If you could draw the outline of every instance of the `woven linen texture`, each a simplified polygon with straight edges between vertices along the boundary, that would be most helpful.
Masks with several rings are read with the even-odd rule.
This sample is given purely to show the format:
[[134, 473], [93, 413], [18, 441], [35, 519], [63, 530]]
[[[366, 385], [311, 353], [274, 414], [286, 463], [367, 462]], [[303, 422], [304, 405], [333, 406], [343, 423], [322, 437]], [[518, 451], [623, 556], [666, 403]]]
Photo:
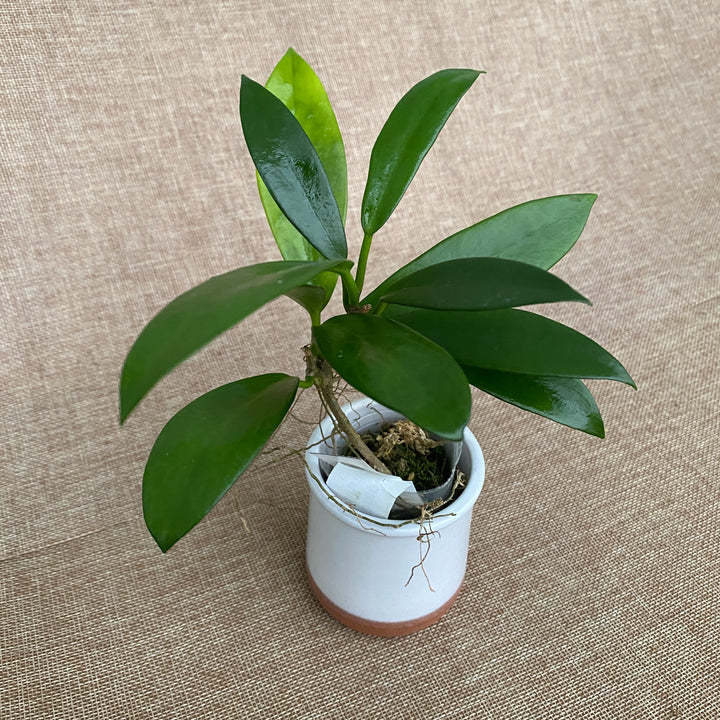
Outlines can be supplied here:
[[[717, 72], [720, 8], [716, 2], [545, 1], [317, 2], [150, 3], [0, 1], [0, 639], [0, 717], [15, 720], [43, 718], [334, 718], [711, 720], [720, 717], [719, 413], [720, 237]], [[593, 382], [608, 429], [605, 441], [583, 436], [476, 393], [471, 426], [485, 451], [489, 475], [474, 514], [467, 578], [457, 604], [437, 625], [413, 637], [385, 640], [358, 635], [336, 624], [312, 599], [304, 577], [303, 545], [307, 496], [300, 460], [279, 452], [262, 456], [205, 521], [165, 556], [156, 548], [142, 521], [140, 495], [143, 464], [156, 435], [170, 416], [197, 395], [236, 378], [272, 371], [300, 374], [307, 326], [302, 309], [281, 298], [218, 340], [164, 379], [120, 430], [116, 388], [123, 359], [140, 328], [170, 299], [208, 277], [250, 263], [278, 259], [263, 216], [236, 109], [241, 72], [261, 82], [290, 45], [314, 66], [327, 88], [345, 138], [350, 180], [348, 233], [353, 257], [360, 248], [359, 208], [372, 142], [394, 103], [414, 82], [443, 67], [486, 69], [455, 112], [390, 221], [375, 238], [367, 287], [446, 236], [511, 205], [553, 193], [596, 192], [599, 197], [581, 241], [556, 271], [596, 305], [553, 309], [553, 315], [597, 339], [624, 362], [640, 389]], [[308, 392], [269, 446], [301, 449], [319, 410]]]

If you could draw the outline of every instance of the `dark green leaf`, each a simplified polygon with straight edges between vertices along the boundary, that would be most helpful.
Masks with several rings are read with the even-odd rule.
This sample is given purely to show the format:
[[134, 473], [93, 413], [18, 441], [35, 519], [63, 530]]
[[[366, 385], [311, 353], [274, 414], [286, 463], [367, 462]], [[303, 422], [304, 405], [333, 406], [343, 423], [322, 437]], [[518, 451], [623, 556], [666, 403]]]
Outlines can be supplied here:
[[352, 264], [348, 261], [335, 260], [318, 262], [277, 261], [248, 266], [212, 278], [174, 299], [152, 319], [137, 338], [126, 359], [122, 373], [120, 387], [120, 418], [122, 423], [148, 391], [165, 375], [182, 361], [219, 335], [268, 302], [309, 281], [320, 271]]
[[424, 268], [401, 279], [387, 289], [380, 299], [386, 302], [416, 307], [443, 310], [488, 310], [535, 304], [568, 301], [590, 302], [558, 277], [529, 264], [492, 257], [483, 257], [446, 261]]
[[395, 319], [429, 338], [446, 349], [461, 365], [475, 367], [544, 376], [609, 379], [635, 386], [629, 374], [615, 358], [594, 341], [569, 327], [540, 315], [521, 310], [467, 311], [400, 310], [390, 312]]
[[460, 440], [470, 413], [470, 395], [467, 382], [463, 372], [447, 352], [422, 336], [398, 323], [376, 316], [358, 314], [333, 317], [313, 330], [315, 340], [323, 356], [347, 382], [373, 399], [401, 413], [425, 429], [446, 438]]
[[325, 300], [325, 290], [321, 287], [314, 285], [303, 285], [286, 292], [285, 294], [303, 307], [312, 315], [319, 313], [323, 308]]
[[464, 367], [465, 374], [472, 385], [506, 402], [572, 428], [577, 429], [598, 437], [604, 437], [604, 426], [599, 410], [590, 392], [581, 380], [574, 378], [550, 377], [512, 373], [469, 367]]
[[143, 481], [143, 508], [146, 525], [164, 553], [205, 516], [250, 464], [282, 421], [291, 405], [298, 387], [298, 378], [282, 374], [269, 374], [249, 378], [222, 386], [193, 401], [171, 419], [157, 438], [146, 465]]
[[408, 275], [421, 269], [447, 260], [477, 257], [496, 257], [524, 262], [547, 270], [566, 254], [579, 237], [585, 225], [592, 206], [597, 196], [593, 194], [577, 194], [556, 196], [530, 201], [503, 211], [447, 238], [397, 271], [364, 299], [363, 304], [376, 304], [387, 288]]
[[[333, 110], [320, 80], [306, 61], [290, 48], [277, 65], [264, 86], [284, 103], [298, 121], [314, 147], [326, 172], [343, 221], [345, 221], [347, 205], [347, 171], [345, 153], [342, 139]], [[316, 260], [320, 257], [318, 253], [284, 215], [258, 175], [258, 183], [261, 200], [270, 226], [283, 258], [287, 260]], [[330, 299], [337, 280], [337, 274], [324, 273], [313, 279], [313, 284], [324, 288], [325, 293], [320, 302], [319, 311]]]
[[424, 79], [408, 91], [394, 108], [376, 140], [371, 156], [367, 181], [361, 209], [362, 226], [366, 234], [374, 234], [387, 220], [401, 199], [424, 158], [456, 105], [478, 76], [479, 71], [463, 69], [448, 69], [436, 73]]
[[322, 256], [330, 260], [348, 257], [343, 222], [328, 177], [315, 149], [300, 124], [280, 100], [262, 86], [243, 75], [240, 96], [240, 112], [245, 139], [256, 168], [271, 195], [286, 217]]

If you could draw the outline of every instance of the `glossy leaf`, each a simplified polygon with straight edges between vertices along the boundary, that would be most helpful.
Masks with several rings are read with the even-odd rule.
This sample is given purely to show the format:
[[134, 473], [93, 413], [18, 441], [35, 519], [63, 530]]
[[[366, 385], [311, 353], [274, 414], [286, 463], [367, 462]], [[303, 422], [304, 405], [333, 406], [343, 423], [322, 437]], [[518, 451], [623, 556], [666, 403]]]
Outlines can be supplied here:
[[[345, 221], [347, 205], [347, 170], [344, 146], [335, 116], [324, 88], [318, 77], [306, 61], [290, 48], [276, 66], [266, 83], [265, 87], [283, 102], [298, 121], [312, 143], [325, 170], [343, 221]], [[258, 175], [258, 184], [260, 196], [269, 224], [283, 258], [287, 260], [317, 260], [320, 256], [285, 216]], [[337, 280], [337, 274], [323, 273], [313, 279], [313, 283], [325, 289], [324, 297], [312, 303], [318, 312], [330, 298]]]
[[417, 258], [398, 270], [365, 298], [362, 302], [375, 305], [387, 289], [401, 279], [419, 270], [448, 260], [478, 257], [495, 257], [524, 262], [548, 270], [570, 250], [581, 234], [597, 196], [593, 194], [573, 194], [537, 199], [505, 210], [445, 239]]
[[469, 418], [471, 401], [467, 381], [461, 369], [445, 350], [403, 325], [381, 317], [358, 314], [335, 316], [313, 330], [315, 341], [324, 357], [349, 384], [379, 402], [402, 413], [420, 426], [445, 438], [460, 440]]
[[463, 367], [468, 381], [477, 388], [506, 402], [564, 425], [598, 437], [604, 437], [604, 426], [599, 410], [591, 393], [581, 380], [574, 378], [538, 376], [504, 372], [471, 367]]
[[335, 267], [350, 266], [350, 261], [334, 261], [316, 262], [277, 261], [243, 267], [210, 279], [174, 299], [152, 319], [137, 338], [126, 359], [122, 372], [120, 387], [120, 418], [122, 423], [148, 391], [164, 376], [182, 361], [263, 305], [296, 287], [305, 284], [320, 271]]
[[424, 268], [401, 279], [386, 290], [381, 299], [385, 302], [416, 307], [443, 310], [490, 310], [534, 304], [567, 301], [590, 302], [561, 279], [545, 271], [525, 263], [497, 258], [485, 257], [446, 261]]
[[463, 366], [467, 366], [544, 376], [611, 379], [635, 386], [629, 374], [613, 356], [591, 339], [567, 326], [540, 315], [521, 310], [508, 309], [476, 312], [417, 310], [391, 312], [392, 317], [442, 346]]
[[311, 141], [293, 115], [277, 97], [256, 82], [243, 75], [240, 96], [240, 113], [246, 144], [259, 174], [273, 198], [284, 214], [313, 247], [325, 258], [336, 259], [348, 257], [343, 221], [326, 172]]
[[407, 92], [394, 108], [379, 135], [372, 150], [367, 181], [361, 208], [362, 226], [366, 234], [374, 234], [387, 220], [401, 199], [427, 153], [456, 105], [478, 76], [479, 71], [464, 69], [448, 69], [436, 73], [419, 82]]
[[221, 498], [257, 455], [284, 418], [292, 403], [298, 387], [298, 378], [282, 374], [267, 374], [244, 379], [218, 388], [193, 401], [171, 419], [157, 438], [146, 465], [143, 481], [143, 508], [146, 525], [164, 553], [203, 518]]

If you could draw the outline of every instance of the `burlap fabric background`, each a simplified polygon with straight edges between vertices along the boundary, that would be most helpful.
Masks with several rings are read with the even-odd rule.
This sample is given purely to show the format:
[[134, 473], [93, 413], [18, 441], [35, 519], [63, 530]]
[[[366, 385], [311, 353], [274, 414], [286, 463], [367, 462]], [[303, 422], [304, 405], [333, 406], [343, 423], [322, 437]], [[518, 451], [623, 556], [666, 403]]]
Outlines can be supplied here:
[[[720, 8], [716, 2], [356, 2], [13, 2], [0, 2], [0, 194], [1, 252], [0, 417], [0, 717], [4, 718], [654, 718], [719, 718], [720, 704], [718, 367], [720, 292], [718, 55]], [[392, 220], [375, 240], [369, 283], [451, 233], [511, 205], [554, 193], [594, 191], [600, 195], [583, 238], [557, 271], [596, 304], [552, 313], [602, 342], [625, 363], [641, 390], [594, 382], [609, 432], [600, 442], [476, 394], [472, 425], [486, 453], [489, 479], [475, 511], [467, 578], [458, 603], [438, 625], [413, 637], [391, 640], [363, 637], [334, 623], [312, 599], [303, 574], [306, 491], [299, 460], [262, 458], [203, 524], [163, 557], [143, 525], [140, 500], [142, 467], [156, 434], [171, 414], [203, 391], [240, 377], [267, 371], [302, 372], [303, 312], [284, 298], [258, 313], [163, 381], [121, 431], [118, 427], [116, 389], [123, 357], [143, 324], [168, 300], [214, 273], [278, 257], [265, 224], [236, 111], [240, 73], [263, 81], [289, 44], [306, 57], [325, 81], [346, 140], [350, 178], [349, 228], [353, 255], [359, 248], [359, 206], [372, 142], [395, 101], [414, 82], [440, 68], [468, 66], [487, 70], [461, 103]], [[310, 428], [293, 419], [272, 444], [301, 448]], [[316, 417], [310, 395], [299, 406], [300, 417]]]

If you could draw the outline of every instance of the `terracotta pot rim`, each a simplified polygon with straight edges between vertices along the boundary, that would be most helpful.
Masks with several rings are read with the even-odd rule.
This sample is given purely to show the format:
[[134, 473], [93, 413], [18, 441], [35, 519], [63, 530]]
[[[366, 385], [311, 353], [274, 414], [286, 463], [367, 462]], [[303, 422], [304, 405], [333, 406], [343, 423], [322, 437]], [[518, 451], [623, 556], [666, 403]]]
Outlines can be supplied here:
[[[316, 450], [323, 437], [327, 437], [332, 429], [332, 420], [327, 416], [312, 434], [309, 440], [309, 448], [305, 453], [305, 458], [309, 468], [306, 473], [310, 491], [332, 515], [346, 524], [358, 529], [374, 533], [379, 532], [395, 536], [412, 536], [417, 534], [417, 523], [381, 518], [371, 518], [383, 525], [361, 523], [356, 514], [340, 500], [336, 498], [340, 506], [334, 502], [318, 484], [312, 473], [320, 478], [319, 464], [316, 458]], [[440, 511], [432, 520], [432, 528], [438, 531], [471, 511], [483, 487], [485, 474], [484, 458], [479, 443], [467, 426], [463, 435], [463, 453], [461, 461], [470, 462], [473, 470], [468, 473], [468, 483], [458, 498], [448, 506]], [[402, 415], [366, 397], [344, 405], [342, 409], [352, 419], [352, 412], [361, 412], [371, 406], [382, 412], [392, 415]]]

